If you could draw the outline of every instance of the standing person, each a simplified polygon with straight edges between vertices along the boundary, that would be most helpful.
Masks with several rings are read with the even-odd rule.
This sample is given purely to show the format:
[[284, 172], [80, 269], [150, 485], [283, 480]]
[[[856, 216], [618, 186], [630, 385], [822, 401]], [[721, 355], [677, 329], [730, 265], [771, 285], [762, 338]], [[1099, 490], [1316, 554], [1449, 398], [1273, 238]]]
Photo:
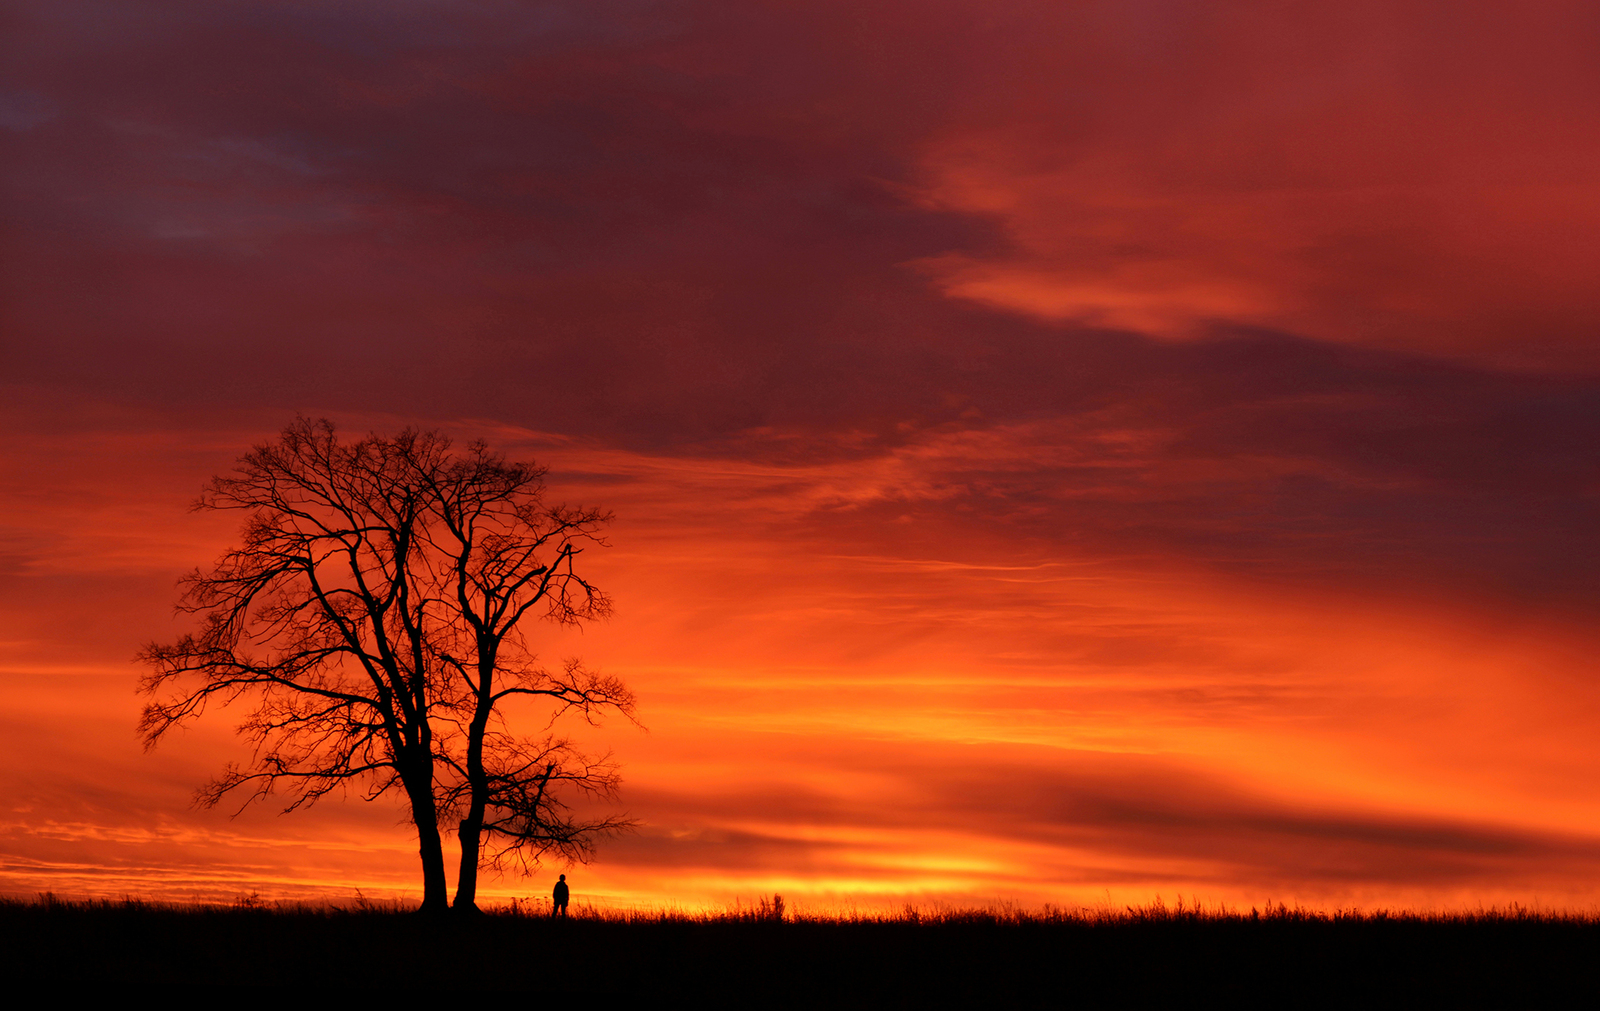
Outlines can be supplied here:
[[566, 918], [569, 899], [569, 888], [565, 881], [565, 875], [561, 874], [558, 881], [554, 887], [552, 898], [552, 918], [559, 916]]

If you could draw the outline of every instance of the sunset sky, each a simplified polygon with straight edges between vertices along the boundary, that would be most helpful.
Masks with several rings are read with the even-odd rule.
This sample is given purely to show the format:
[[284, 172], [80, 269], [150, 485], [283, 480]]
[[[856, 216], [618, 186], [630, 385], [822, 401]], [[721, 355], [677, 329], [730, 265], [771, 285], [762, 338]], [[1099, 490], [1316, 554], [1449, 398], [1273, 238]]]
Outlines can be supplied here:
[[240, 517], [188, 512], [203, 483], [298, 416], [330, 418], [345, 436], [431, 426], [549, 466], [552, 498], [614, 510], [609, 549], [582, 556], [617, 608], [581, 634], [539, 630], [543, 656], [577, 656], [635, 689], [643, 730], [617, 720], [582, 738], [623, 763], [622, 809], [642, 822], [587, 866], [490, 877], [483, 898], [541, 895], [567, 870], [578, 902], [701, 907], [780, 892], [803, 909], [1196, 900], [1441, 908], [1515, 901], [1591, 911], [1600, 903], [1600, 19], [1590, 3], [903, 0], [7, 1], [0, 8], [0, 425], [0, 892], [202, 899], [420, 897], [415, 835], [398, 803], [330, 799], [308, 812], [195, 810], [193, 789], [248, 753], [222, 709], [146, 754], [137, 735], [136, 650], [182, 632], [175, 579], [236, 543]]

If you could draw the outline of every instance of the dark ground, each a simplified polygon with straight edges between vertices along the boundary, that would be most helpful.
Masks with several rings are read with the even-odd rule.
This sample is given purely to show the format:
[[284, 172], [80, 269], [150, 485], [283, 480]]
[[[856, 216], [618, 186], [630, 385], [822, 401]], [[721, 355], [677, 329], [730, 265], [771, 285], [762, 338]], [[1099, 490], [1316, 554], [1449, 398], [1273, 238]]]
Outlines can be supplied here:
[[1325, 916], [1285, 911], [1263, 916], [1198, 915], [1155, 909], [1115, 915], [1027, 916], [963, 913], [885, 920], [777, 922], [757, 916], [545, 919], [504, 915], [434, 921], [391, 911], [174, 908], [131, 903], [39, 903], [0, 903], [0, 962], [11, 981], [52, 981], [68, 991], [104, 985], [131, 993], [190, 988], [272, 988], [305, 995], [328, 989], [522, 990], [564, 1006], [609, 995], [704, 1003], [894, 1006], [999, 1002], [1095, 1007], [1177, 1000], [1204, 1005], [1547, 1005], [1600, 999], [1600, 921], [1519, 913], [1447, 918], [1399, 915]]

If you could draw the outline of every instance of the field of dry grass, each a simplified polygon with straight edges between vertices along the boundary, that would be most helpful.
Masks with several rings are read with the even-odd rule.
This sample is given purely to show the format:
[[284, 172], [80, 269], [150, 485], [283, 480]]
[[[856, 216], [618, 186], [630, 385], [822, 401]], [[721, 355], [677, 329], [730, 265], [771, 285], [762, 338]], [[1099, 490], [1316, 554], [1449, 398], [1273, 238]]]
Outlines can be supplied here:
[[470, 919], [426, 920], [386, 903], [359, 903], [343, 907], [274, 906], [246, 896], [232, 906], [176, 907], [135, 902], [70, 902], [43, 897], [0, 902], [3, 960], [12, 979], [54, 979], [76, 985], [210, 987], [536, 991], [569, 1000], [602, 995], [683, 996], [756, 1003], [897, 1006], [1001, 999], [1114, 1006], [1167, 998], [1249, 1005], [1286, 1002], [1308, 1007], [1409, 1001], [1524, 1004], [1600, 996], [1593, 967], [1600, 952], [1600, 918], [1511, 908], [1464, 913], [1324, 912], [1279, 907], [1241, 911], [1161, 904], [1119, 909], [908, 908], [896, 914], [797, 916], [776, 896], [718, 913], [578, 910], [568, 921], [552, 921], [516, 906]]

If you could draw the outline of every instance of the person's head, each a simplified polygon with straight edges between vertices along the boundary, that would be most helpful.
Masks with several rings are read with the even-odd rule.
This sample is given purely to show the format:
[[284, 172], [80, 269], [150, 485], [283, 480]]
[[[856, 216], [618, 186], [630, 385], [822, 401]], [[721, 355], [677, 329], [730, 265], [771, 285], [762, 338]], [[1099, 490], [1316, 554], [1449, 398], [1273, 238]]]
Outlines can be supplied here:
[[565, 874], [561, 875], [561, 880], [563, 881], [567, 880], [567, 876]]

